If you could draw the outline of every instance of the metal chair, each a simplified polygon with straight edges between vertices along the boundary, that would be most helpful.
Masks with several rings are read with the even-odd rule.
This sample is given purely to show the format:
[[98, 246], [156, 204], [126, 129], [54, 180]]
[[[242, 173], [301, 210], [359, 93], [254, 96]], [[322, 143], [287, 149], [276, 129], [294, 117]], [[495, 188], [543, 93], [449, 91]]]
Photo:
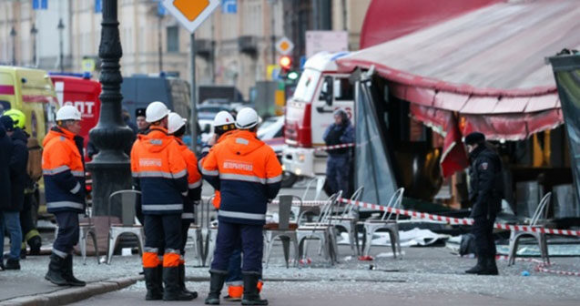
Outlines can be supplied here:
[[92, 239], [95, 250], [95, 255], [98, 264], [100, 264], [99, 255], [99, 251], [97, 241], [97, 231], [92, 219], [92, 210], [87, 204], [86, 215], [86, 222], [79, 222], [79, 246], [84, 266], [86, 264], [87, 236], [90, 235]]
[[[107, 259], [107, 264], [110, 264], [118, 238], [123, 234], [130, 234], [134, 235], [138, 238], [140, 255], [143, 255], [144, 243], [144, 238], [145, 236], [143, 226], [135, 223], [135, 203], [136, 197], [142, 193], [136, 190], [121, 190], [113, 193], [109, 196], [108, 208], [109, 222], [109, 241]], [[120, 223], [111, 224], [111, 207], [113, 200], [117, 197], [121, 197], [120, 202], [122, 206], [122, 222]]]
[[320, 214], [317, 222], [299, 224], [296, 231], [299, 248], [299, 252], [304, 259], [306, 255], [306, 240], [315, 239], [321, 241], [326, 258], [330, 261], [331, 265], [338, 262], [338, 246], [336, 242], [336, 229], [331, 223], [330, 216], [332, 215], [334, 206], [338, 201], [342, 193], [340, 190], [338, 193], [331, 196], [323, 207]]
[[206, 263], [211, 263], [216, 244], [218, 227], [211, 224], [210, 216], [210, 212], [215, 194], [206, 202], [206, 208], [202, 210], [202, 221], [200, 224], [201, 230], [201, 234], [203, 243], [202, 254], [203, 252], [202, 261], [202, 266], [206, 266]]
[[278, 238], [282, 241], [285, 260], [287, 269], [289, 266], [289, 255], [290, 243], [294, 243], [294, 265], [297, 265], [299, 258], [298, 238], [296, 230], [297, 226], [290, 223], [290, 216], [293, 202], [295, 198], [301, 205], [303, 200], [299, 197], [294, 195], [279, 195], [279, 222], [276, 224], [267, 224], [264, 226], [265, 232], [265, 236], [266, 258], [265, 257], [266, 266], [268, 265], [274, 241]]
[[[508, 266], [515, 264], [519, 241], [524, 236], [531, 236], [535, 238], [540, 249], [541, 256], [544, 263], [550, 264], [548, 249], [547, 238], [545, 233], [537, 232], [526, 232], [512, 229], [510, 233], [509, 247]], [[544, 225], [539, 224], [540, 218], [546, 221], [552, 193], [548, 192], [541, 200], [531, 220], [529, 227], [532, 228], [544, 228]]]
[[[202, 228], [202, 224], [203, 220], [197, 217], [202, 215], [196, 210], [196, 217], [195, 219], [196, 223], [192, 223], [189, 228], [187, 233], [188, 239], [192, 239], [193, 241], [194, 253], [198, 259], [200, 264], [203, 266], [203, 247]], [[199, 209], [202, 210], [204, 206], [204, 201], [200, 199]]]
[[[365, 230], [365, 238], [363, 242], [364, 256], [369, 256], [371, 245], [372, 247], [372, 238], [375, 232], [379, 230], [387, 230], [389, 233], [392, 250], [393, 250], [394, 258], [397, 258], [397, 250], [401, 256], [401, 251], [399, 235], [398, 220], [399, 216], [397, 213], [394, 220], [391, 219], [394, 213], [392, 212], [385, 211], [380, 220], [368, 220], [358, 223], [363, 225]], [[392, 195], [386, 208], [400, 208], [402, 201], [404, 192], [404, 188], [400, 188]]]
[[349, 202], [344, 208], [342, 215], [336, 216], [330, 216], [330, 220], [335, 227], [341, 227], [348, 233], [350, 246], [352, 251], [353, 251], [353, 255], [359, 255], [360, 251], [358, 238], [358, 234], [357, 223], [359, 219], [357, 210], [355, 210], [356, 205], [355, 204], [360, 198], [364, 190], [362, 186], [356, 190], [351, 197]]

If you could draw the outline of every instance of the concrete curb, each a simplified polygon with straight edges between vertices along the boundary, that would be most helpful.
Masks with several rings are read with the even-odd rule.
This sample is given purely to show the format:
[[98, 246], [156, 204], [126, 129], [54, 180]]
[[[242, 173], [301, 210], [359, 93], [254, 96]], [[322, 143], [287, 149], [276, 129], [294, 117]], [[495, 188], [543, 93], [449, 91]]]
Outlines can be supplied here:
[[43, 306], [64, 305], [87, 299], [93, 296], [119, 290], [130, 286], [143, 279], [143, 276], [135, 276], [133, 277], [129, 277], [100, 281], [87, 284], [85, 287], [69, 288], [48, 293], [29, 296], [20, 297], [4, 301], [0, 305]]

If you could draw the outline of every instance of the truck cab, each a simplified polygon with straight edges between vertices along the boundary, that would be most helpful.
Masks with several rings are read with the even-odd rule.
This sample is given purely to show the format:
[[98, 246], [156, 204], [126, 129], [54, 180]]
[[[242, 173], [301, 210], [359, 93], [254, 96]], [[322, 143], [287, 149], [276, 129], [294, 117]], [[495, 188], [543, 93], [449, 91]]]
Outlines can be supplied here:
[[325, 174], [327, 153], [323, 151], [317, 151], [316, 148], [325, 146], [323, 135], [328, 126], [334, 122], [333, 113], [338, 109], [344, 109], [351, 119], [354, 114], [354, 87], [349, 80], [349, 74], [338, 74], [336, 60], [348, 54], [347, 52], [334, 53], [322, 52], [313, 56], [305, 63], [303, 71], [293, 96], [286, 104], [285, 129], [285, 140], [286, 146], [283, 153], [282, 159], [284, 170], [299, 176], [313, 177]]

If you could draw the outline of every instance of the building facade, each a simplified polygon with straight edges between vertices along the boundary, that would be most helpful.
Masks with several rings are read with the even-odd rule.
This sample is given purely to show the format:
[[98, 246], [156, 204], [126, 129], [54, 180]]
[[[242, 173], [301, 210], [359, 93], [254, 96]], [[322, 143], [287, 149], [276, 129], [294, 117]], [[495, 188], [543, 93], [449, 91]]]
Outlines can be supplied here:
[[[268, 65], [276, 64], [279, 55], [274, 48], [274, 43], [286, 35], [295, 45], [292, 55], [296, 64], [305, 53], [305, 32], [309, 30], [336, 30], [349, 32], [349, 50], [356, 50], [365, 14], [371, 0], [222, 0], [222, 5], [198, 30], [195, 35], [197, 52], [196, 61], [196, 76], [199, 85], [211, 84], [236, 85], [247, 100], [251, 86], [257, 81], [267, 80]], [[88, 69], [87, 62], [95, 64], [95, 75], [99, 73], [98, 51], [101, 35], [101, 10], [102, 0], [0, 0], [0, 62], [57, 71], [61, 68], [70, 72], [82, 72]], [[121, 43], [123, 48], [121, 67], [123, 75], [128, 76], [136, 74], [157, 74], [161, 71], [189, 80], [191, 63], [189, 54], [191, 35], [179, 25], [175, 19], [159, 10], [159, 0], [118, 0]]]

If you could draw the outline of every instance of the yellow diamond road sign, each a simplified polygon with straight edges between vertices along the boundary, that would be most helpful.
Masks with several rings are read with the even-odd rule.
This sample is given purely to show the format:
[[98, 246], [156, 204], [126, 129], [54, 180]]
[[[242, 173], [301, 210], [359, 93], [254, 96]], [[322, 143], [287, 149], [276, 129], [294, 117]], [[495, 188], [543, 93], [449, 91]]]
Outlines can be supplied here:
[[193, 33], [213, 12], [219, 5], [219, 0], [163, 0], [163, 4], [167, 11], [173, 15], [189, 32]]
[[276, 44], [276, 49], [279, 53], [283, 55], [287, 55], [291, 53], [294, 47], [294, 44], [286, 37], [282, 37]]

